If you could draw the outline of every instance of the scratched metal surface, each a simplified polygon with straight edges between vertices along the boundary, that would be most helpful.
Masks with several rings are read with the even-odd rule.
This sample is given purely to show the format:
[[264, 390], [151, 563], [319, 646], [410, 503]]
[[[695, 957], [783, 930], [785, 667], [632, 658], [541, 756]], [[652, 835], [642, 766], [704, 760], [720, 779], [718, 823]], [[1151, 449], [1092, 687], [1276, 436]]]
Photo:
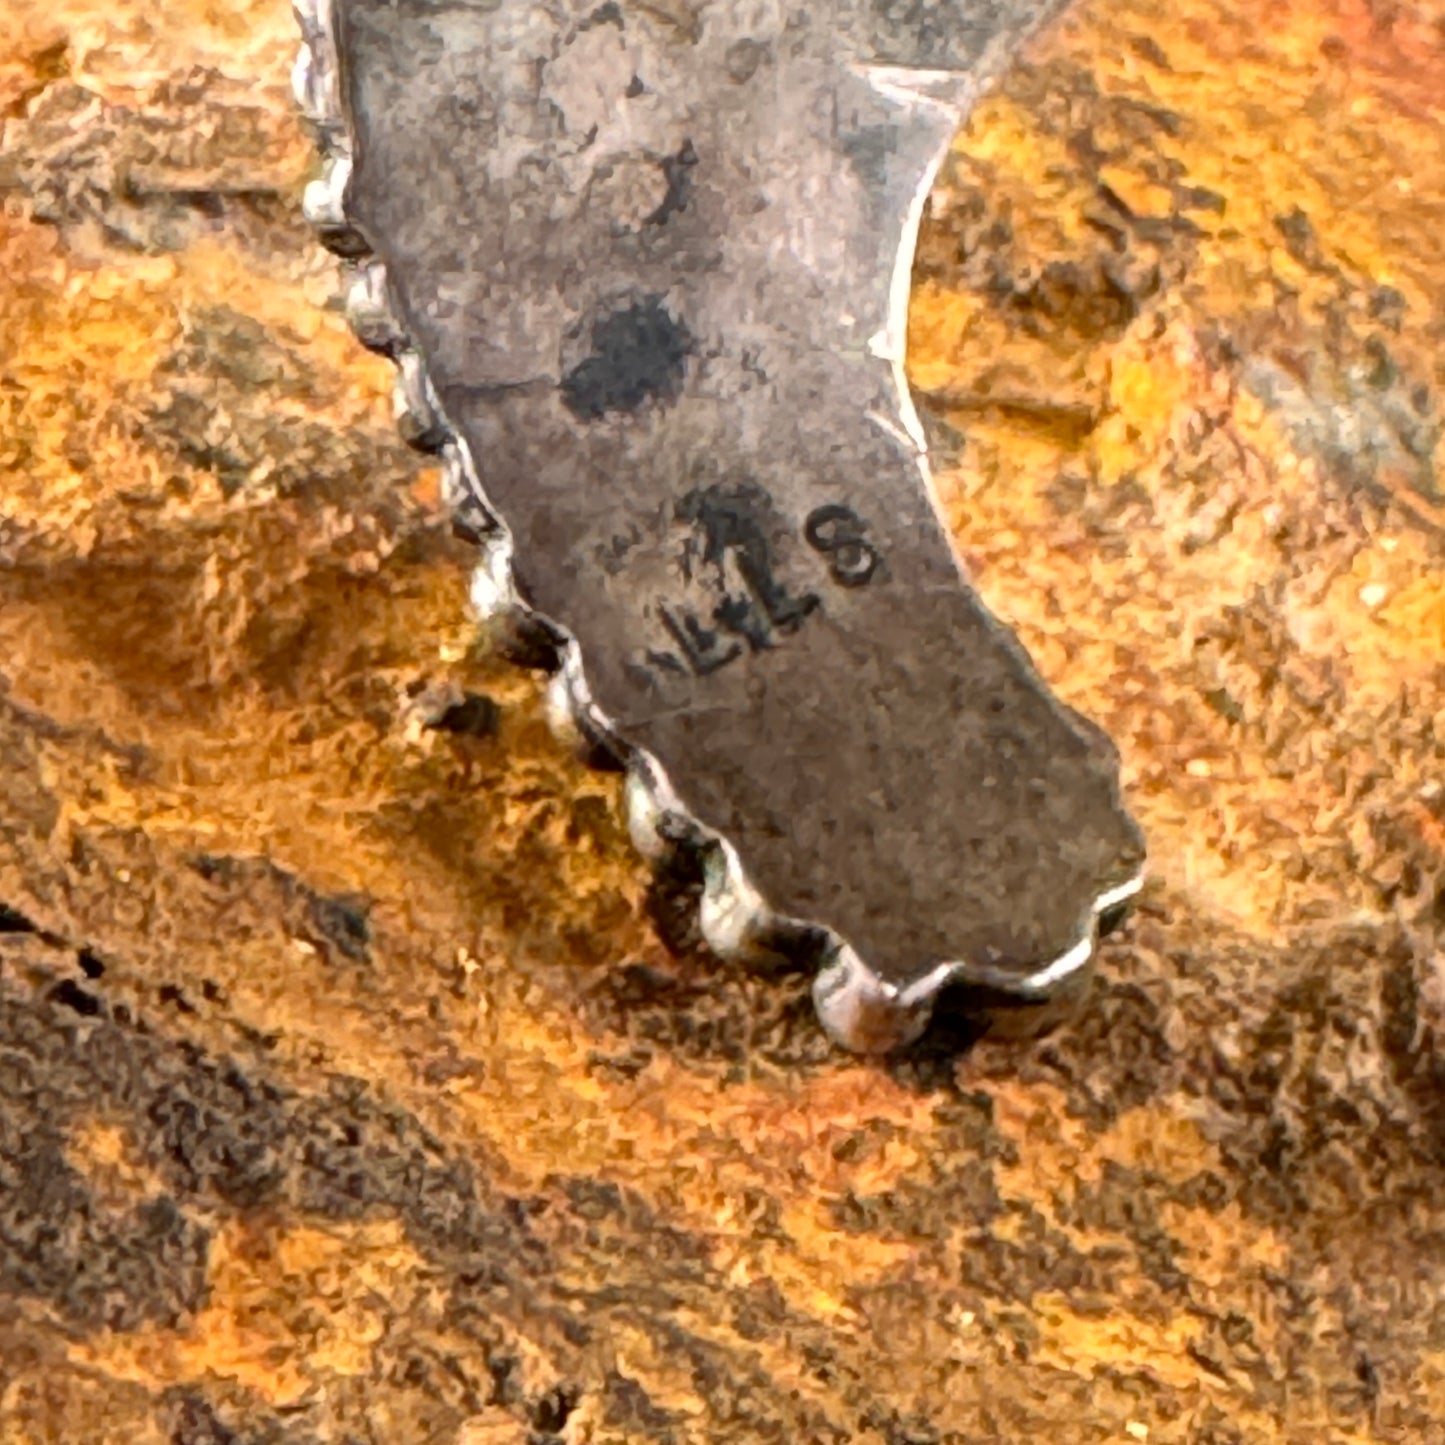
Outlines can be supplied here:
[[921, 470], [921, 431], [901, 371], [913, 237], [932, 173], [985, 79], [1047, 13], [1045, 4], [682, 8], [344, 3], [337, 6], [342, 87], [357, 150], [346, 207], [379, 256], [447, 418], [470, 446], [489, 502], [511, 533], [513, 568], [522, 598], [577, 638], [590, 698], [625, 747], [644, 750], [688, 812], [735, 847], [747, 878], [775, 913], [832, 929], [887, 983], [914, 985], [948, 962], [994, 981], [1034, 977], [1065, 956], [1087, 959], [1097, 900], [1137, 878], [1143, 842], [1117, 799], [1117, 755], [1104, 737], [1051, 697], [1023, 652], [964, 582]]

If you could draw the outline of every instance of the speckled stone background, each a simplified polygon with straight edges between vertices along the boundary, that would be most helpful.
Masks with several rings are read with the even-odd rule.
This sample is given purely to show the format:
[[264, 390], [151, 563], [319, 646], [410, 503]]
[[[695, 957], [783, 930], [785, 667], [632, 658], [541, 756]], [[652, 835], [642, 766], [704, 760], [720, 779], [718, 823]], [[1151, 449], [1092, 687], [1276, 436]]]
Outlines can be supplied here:
[[800, 979], [764, 979], [662, 949], [611, 780], [573, 767], [545, 734], [533, 680], [473, 657], [464, 594], [468, 555], [439, 515], [436, 477], [393, 438], [387, 367], [351, 342], [336, 312], [334, 270], [298, 217], [313, 154], [288, 98], [294, 26], [283, 0], [7, 0], [0, 49], [0, 1431], [4, 1445], [616, 1445], [620, 1442], [1150, 1442], [1155, 1445], [1445, 1441], [1445, 8], [1436, 0], [1092, 0], [1032, 51], [960, 139], [920, 252], [912, 374], [937, 432], [943, 502], [982, 592], [1018, 630], [1059, 692], [1113, 732], [1152, 848], [1154, 878], [1081, 1017], [1051, 1038], [867, 1065], [826, 1049]]

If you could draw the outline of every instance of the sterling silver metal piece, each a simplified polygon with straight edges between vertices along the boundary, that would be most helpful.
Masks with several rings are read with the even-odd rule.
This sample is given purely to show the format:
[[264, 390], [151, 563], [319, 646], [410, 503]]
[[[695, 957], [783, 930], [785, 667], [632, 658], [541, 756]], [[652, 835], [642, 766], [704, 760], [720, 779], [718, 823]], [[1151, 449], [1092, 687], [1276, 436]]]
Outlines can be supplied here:
[[941, 1000], [1000, 1027], [1046, 1018], [1083, 992], [1101, 919], [1113, 920], [1141, 884], [1143, 840], [1119, 800], [1117, 755], [1105, 736], [1050, 695], [1022, 649], [968, 588], [939, 519], [903, 360], [915, 236], [937, 167], [979, 93], [1059, 0], [831, 0], [796, 8], [765, 0], [528, 0], [304, 0], [298, 7], [305, 47], [293, 83], [328, 158], [305, 206], [323, 241], [352, 263], [347, 311], [364, 343], [396, 359], [399, 422], [412, 445], [443, 453], [445, 497], [481, 553], [471, 593], [485, 632], [509, 655], [550, 672], [549, 713], [592, 763], [625, 767], [628, 827], [661, 872], [684, 858], [702, 879], [699, 926], [712, 949], [731, 956], [790, 956], [818, 969], [814, 993], [820, 1021], [839, 1044], [868, 1053], [904, 1047], [923, 1033]]

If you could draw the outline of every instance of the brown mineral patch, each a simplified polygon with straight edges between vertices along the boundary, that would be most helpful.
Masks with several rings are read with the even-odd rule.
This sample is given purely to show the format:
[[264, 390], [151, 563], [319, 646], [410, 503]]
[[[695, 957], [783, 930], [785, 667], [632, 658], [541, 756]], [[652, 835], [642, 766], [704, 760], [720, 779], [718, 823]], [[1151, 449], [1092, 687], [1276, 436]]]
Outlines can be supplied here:
[[33, 1365], [18, 1359], [7, 1350], [6, 1367], [0, 1378], [0, 1436], [10, 1445], [70, 1445], [83, 1440], [88, 1445], [173, 1445], [173, 1439], [156, 1416], [153, 1398], [145, 1390], [96, 1371], [71, 1367], [56, 1359]]
[[279, 1228], [273, 1224], [240, 1222], [218, 1233], [210, 1248], [207, 1302], [185, 1329], [171, 1331], [151, 1329], [100, 1337], [71, 1347], [72, 1361], [157, 1391], [202, 1380], [211, 1372], [229, 1378], [274, 1406], [294, 1406], [335, 1379], [365, 1375], [388, 1320], [399, 1312], [420, 1326], [428, 1310], [423, 1262], [406, 1244], [400, 1228], [391, 1221], [351, 1228]]
[[1161, 1220], [1185, 1255], [1183, 1263], [1191, 1275], [1210, 1294], [1211, 1302], [1220, 1311], [1231, 1306], [1252, 1310], [1260, 1302], [1252, 1297], [1264, 1275], [1286, 1269], [1290, 1259], [1285, 1245], [1272, 1232], [1259, 1230], [1236, 1202], [1211, 1212], [1167, 1201], [1161, 1205]]
[[464, 1422], [454, 1445], [524, 1445], [528, 1437], [527, 1426], [499, 1410], [483, 1416], [474, 1417]]
[[[295, 50], [294, 20], [285, 8], [260, 0], [244, 0], [238, 4], [220, 4], [207, 0], [183, 0], [162, 10], [125, 0], [99, 11], [80, 0], [15, 0], [10, 19], [21, 37], [64, 35], [69, 39], [69, 73], [102, 87], [115, 96], [141, 95], [164, 79], [202, 65], [248, 81], [264, 74], [270, 100], [285, 102], [284, 78]], [[300, 126], [283, 102], [275, 107], [299, 142]], [[302, 165], [309, 164], [310, 157], [299, 149], [296, 156]]]
[[1066, 1297], [1054, 1295], [1037, 1297], [1035, 1304], [1042, 1356], [1057, 1367], [1068, 1371], [1086, 1370], [1096, 1361], [1109, 1360], [1114, 1368], [1123, 1372], [1146, 1371], [1172, 1389], [1188, 1389], [1197, 1382], [1198, 1371], [1188, 1352], [1196, 1331], [1186, 1319], [1176, 1319], [1158, 1327], [1128, 1316], [1080, 1316]]

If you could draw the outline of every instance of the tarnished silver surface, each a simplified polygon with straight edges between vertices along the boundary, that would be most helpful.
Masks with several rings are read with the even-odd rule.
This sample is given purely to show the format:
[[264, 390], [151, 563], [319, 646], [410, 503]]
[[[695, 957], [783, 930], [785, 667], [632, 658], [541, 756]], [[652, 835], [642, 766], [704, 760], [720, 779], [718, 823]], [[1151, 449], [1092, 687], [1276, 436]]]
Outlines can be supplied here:
[[916, 229], [936, 167], [980, 89], [1056, 0], [828, 0], [827, 4], [323, 0], [301, 10], [307, 46], [296, 85], [331, 157], [306, 206], [325, 241], [355, 265], [348, 303], [360, 337], [398, 360], [398, 416], [410, 441], [447, 454], [448, 491], [483, 550], [473, 598], [502, 646], [553, 671], [552, 708], [593, 759], [627, 766], [632, 832], [653, 858], [694, 857], [702, 878], [701, 928], [718, 951], [790, 953], [820, 968], [815, 994], [822, 1023], [847, 1047], [882, 1051], [918, 1037], [944, 989], [964, 1008], [992, 1014], [1073, 995], [1087, 975], [1099, 920], [1137, 890], [1144, 848], [1118, 797], [1117, 755], [1105, 736], [1049, 695], [1021, 648], [968, 588], [937, 516], [902, 360]]

